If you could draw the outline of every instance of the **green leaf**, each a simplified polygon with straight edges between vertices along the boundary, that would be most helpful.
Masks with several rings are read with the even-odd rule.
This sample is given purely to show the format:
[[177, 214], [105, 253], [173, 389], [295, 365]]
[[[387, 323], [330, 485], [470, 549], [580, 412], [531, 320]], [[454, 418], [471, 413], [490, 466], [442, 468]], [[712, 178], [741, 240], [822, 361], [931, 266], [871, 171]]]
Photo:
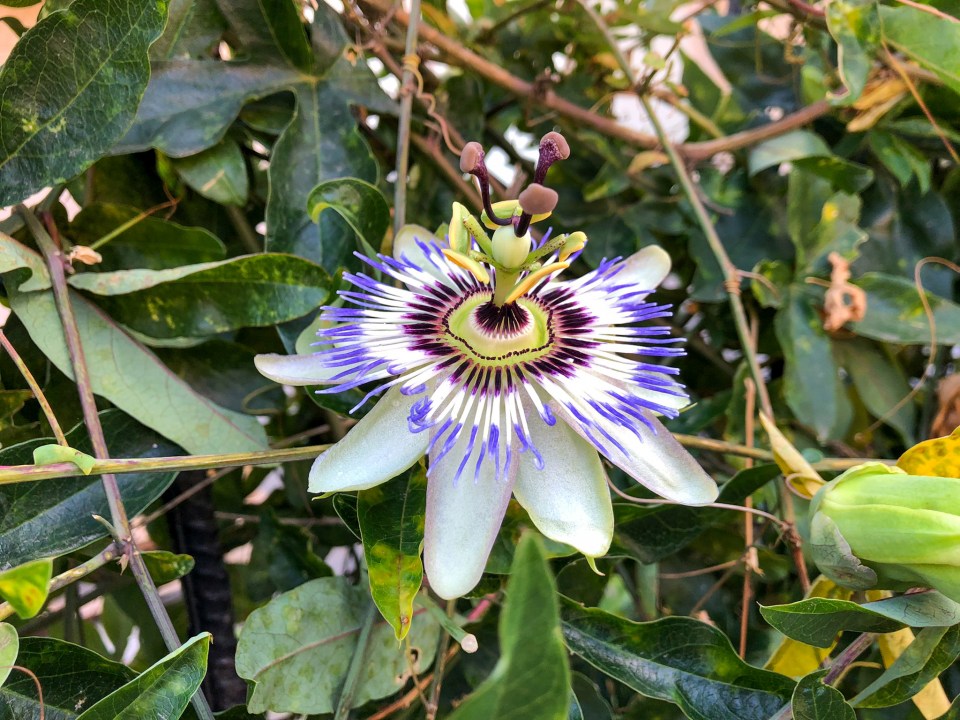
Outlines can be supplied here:
[[952, 703], [948, 712], [936, 719], [938, 720], [956, 720], [960, 719], [960, 695]]
[[350, 226], [361, 241], [366, 252], [372, 255], [378, 251], [384, 236], [390, 224], [390, 211], [386, 200], [381, 192], [373, 185], [357, 178], [341, 178], [322, 183], [315, 187], [308, 196], [307, 207], [312, 220], [318, 223], [324, 210], [331, 209], [343, 218]]
[[[67, 233], [75, 244], [90, 246], [125, 226], [124, 230], [111, 238], [107, 243], [96, 248], [104, 259], [95, 267], [97, 271], [139, 268], [158, 270], [200, 263], [224, 260], [227, 250], [220, 240], [206, 229], [184, 226], [153, 215], [141, 217], [141, 211], [135, 208], [116, 204], [96, 203], [86, 207], [74, 218]], [[22, 292], [33, 288], [21, 286]]]
[[207, 60], [174, 60], [153, 63], [151, 78], [132, 127], [114, 149], [114, 153], [129, 153], [154, 148], [171, 157], [183, 157], [195, 154], [216, 144], [222, 139], [246, 102], [272, 94], [297, 81], [301, 77], [289, 67], [245, 62], [222, 62]]
[[52, 558], [45, 558], [23, 564], [0, 573], [0, 596], [10, 604], [19, 617], [25, 619], [33, 617], [38, 613], [45, 603], [49, 592], [49, 584], [52, 576], [53, 562]]
[[831, 195], [823, 204], [818, 222], [805, 237], [796, 237], [792, 238], [797, 248], [797, 277], [801, 278], [811, 274], [828, 274], [831, 268], [827, 258], [832, 252], [836, 252], [847, 261], [851, 262], [857, 258], [859, 253], [858, 249], [868, 238], [867, 233], [858, 226], [862, 201], [858, 197], [841, 192]]
[[856, 720], [856, 714], [854, 710], [846, 701], [842, 693], [834, 687], [826, 685], [821, 681], [827, 671], [818, 671], [800, 679], [794, 692], [791, 704], [794, 720]]
[[166, 27], [162, 35], [150, 48], [150, 57], [152, 61], [167, 60], [178, 57], [202, 57], [208, 55], [220, 39], [227, 25], [219, 11], [214, 0], [170, 0]]
[[260, 515], [259, 531], [253, 542], [253, 548], [246, 578], [246, 591], [252, 600], [267, 601], [278, 591], [283, 592], [293, 589], [312, 579], [331, 576], [333, 571], [323, 562], [314, 547], [314, 537], [304, 528], [282, 523], [272, 510], [265, 510]]
[[307, 38], [305, 26], [293, 0], [218, 0], [221, 11], [238, 39], [242, 48], [251, 56], [276, 60], [287, 63], [300, 70], [308, 72], [312, 69], [313, 55]]
[[4, 281], [8, 286], [12, 285], [24, 292], [42, 290], [50, 287], [50, 281], [48, 272], [42, 258], [37, 254], [7, 235], [0, 233], [0, 277], [9, 273], [18, 272], [16, 279], [7, 277]]
[[768, 623], [786, 636], [817, 647], [830, 648], [836, 642], [837, 634], [844, 631], [888, 633], [903, 628], [903, 624], [871, 609], [850, 601], [826, 598], [811, 598], [788, 604], [760, 607], [761, 614]]
[[[863, 321], [849, 323], [847, 327], [856, 334], [885, 342], [922, 345], [930, 343], [930, 326], [916, 287], [911, 279], [878, 273], [866, 273], [854, 283], [867, 293], [867, 309]], [[960, 344], [960, 306], [937, 295], [926, 293], [935, 321], [937, 343], [945, 345]]]
[[78, 720], [175, 720], [181, 716], [191, 698], [198, 689], [205, 675], [207, 664], [207, 656], [211, 638], [210, 633], [203, 633], [192, 638], [179, 648], [156, 663], [134, 679], [101, 700], [78, 716]]
[[570, 546], [547, 538], [537, 531], [527, 512], [516, 500], [512, 499], [509, 504], [487, 562], [484, 572], [495, 574], [510, 574], [515, 552], [522, 537], [527, 534], [538, 534], [548, 558], [569, 556], [577, 551]]
[[6, 622], [0, 623], [0, 688], [4, 685], [16, 661], [19, 650], [19, 637], [16, 628]]
[[[0, 206], [6, 206], [23, 199], [41, 188], [70, 179], [107, 151], [129, 128], [149, 78], [148, 46], [159, 37], [166, 20], [167, 0], [76, 0], [66, 9], [47, 16], [19, 40], [0, 73]], [[67, 73], [62, 62], [44, 62], [54, 46], [58, 57], [70, 65]]]
[[613, 716], [611, 707], [601, 694], [597, 685], [586, 676], [575, 671], [572, 675], [572, 685], [578, 705], [585, 720], [612, 720]]
[[[729, 517], [729, 510], [671, 505], [653, 506], [614, 502], [616, 542], [643, 563], [653, 563], [678, 551], [690, 543], [710, 526]], [[733, 504], [741, 502], [781, 473], [775, 464], [768, 464], [739, 472], [721, 488], [718, 502]]]
[[98, 304], [119, 322], [144, 335], [157, 338], [203, 337], [247, 327], [270, 326], [302, 316], [324, 303], [329, 293], [329, 277], [321, 267], [296, 256], [263, 253], [212, 263], [206, 263], [162, 270], [122, 270], [109, 273], [80, 273], [69, 278], [70, 286], [98, 295]]
[[515, 555], [499, 627], [500, 658], [489, 677], [450, 714], [450, 720], [486, 720], [491, 717], [506, 720], [564, 720], [568, 717], [571, 689], [570, 672], [560, 630], [556, 588], [542, 544], [536, 535], [527, 534], [522, 537]]
[[[264, 449], [267, 443], [264, 430], [255, 418], [222, 409], [197, 393], [172, 373], [149, 351], [131, 338], [107, 316], [76, 292], [71, 291], [72, 302], [86, 356], [93, 391], [190, 452], [196, 454], [242, 452]], [[62, 332], [59, 313], [52, 295], [47, 292], [24, 293], [12, 292], [10, 296], [12, 310], [20, 318], [34, 342], [59, 370], [72, 379], [72, 367]], [[115, 449], [110, 449], [115, 455], [124, 456]]]
[[384, 484], [359, 492], [357, 498], [357, 510], [372, 597], [381, 613], [393, 628], [398, 640], [403, 640], [410, 628], [414, 600], [421, 586], [423, 575], [423, 567], [420, 555], [423, 542], [427, 479], [425, 466], [418, 464], [410, 471]]
[[192, 556], [185, 554], [179, 554], [167, 551], [156, 550], [142, 551], [140, 553], [151, 576], [157, 586], [167, 583], [185, 576], [194, 568], [195, 562]]
[[[88, 649], [56, 639], [39, 637], [24, 637], [21, 642], [17, 663], [34, 673], [40, 682], [43, 690], [43, 705], [47, 720], [73, 720], [96, 701], [112, 692], [134, 677], [134, 672], [122, 664], [110, 661]], [[40, 704], [33, 679], [22, 673], [16, 673], [0, 690], [0, 720], [22, 720], [39, 717]]]
[[851, 378], [861, 400], [872, 415], [883, 420], [900, 434], [906, 447], [912, 447], [916, 442], [915, 436], [916, 406], [910, 402], [896, 408], [910, 392], [909, 380], [891, 352], [886, 347], [858, 338], [847, 340], [833, 340], [839, 361]]
[[686, 617], [670, 617], [647, 623], [632, 622], [596, 609], [586, 608], [564, 598], [562, 605], [563, 629], [568, 648], [599, 670], [645, 696], [678, 704], [687, 716], [696, 720], [767, 720], [789, 700], [795, 684], [784, 676], [754, 668], [741, 660], [724, 634], [713, 626]]
[[179, 159], [172, 159], [172, 165], [185, 183], [204, 197], [220, 204], [242, 206], [246, 204], [249, 193], [249, 188], [246, 164], [238, 144], [234, 141], [226, 139], [215, 145], [197, 154]]
[[829, 4], [826, 9], [827, 28], [838, 45], [838, 61], [840, 76], [846, 88], [846, 93], [837, 98], [845, 105], [851, 104], [861, 96], [874, 61], [874, 57], [880, 41], [880, 19], [876, 2], [872, 0], [838, 0]]
[[917, 178], [920, 191], [924, 195], [929, 191], [931, 183], [931, 167], [926, 157], [915, 147], [897, 135], [872, 128], [866, 137], [870, 148], [887, 169], [893, 174], [903, 189], [907, 186], [913, 177]]
[[[352, 585], [343, 576], [313, 580], [275, 598], [249, 615], [240, 633], [236, 658], [237, 673], [254, 684], [248, 699], [248, 710], [253, 713], [270, 711], [313, 714], [332, 712], [356, 646], [361, 624], [370, 601], [365, 587]], [[407, 668], [403, 648], [398, 645], [392, 628], [385, 622], [375, 624], [368, 647], [365, 668], [354, 698], [354, 707], [399, 691]], [[423, 672], [433, 661], [439, 636], [439, 626], [423, 610], [415, 614], [408, 640], [416, 650], [418, 672]]]
[[33, 459], [35, 465], [47, 465], [65, 462], [73, 463], [86, 475], [92, 471], [96, 464], [96, 458], [70, 447], [66, 447], [56, 444], [49, 444], [34, 448]]
[[785, 362], [784, 383], [784, 395], [787, 403], [799, 421], [813, 428], [821, 440], [842, 438], [852, 419], [852, 408], [847, 397], [832, 350], [831, 341], [822, 324], [814, 292], [802, 285], [794, 284], [787, 290], [784, 302], [775, 319], [776, 334], [783, 349]]
[[[94, 513], [109, 518], [109, 509], [100, 476], [79, 476], [0, 486], [0, 571], [42, 558], [60, 556], [107, 536], [107, 529], [91, 517]], [[115, 456], [128, 458], [169, 456], [177, 453], [177, 448], [121, 412], [111, 410], [101, 413], [100, 417], [108, 447]], [[142, 511], [168, 487], [174, 476], [174, 472], [135, 472], [116, 475], [124, 505], [131, 517]], [[33, 448], [49, 443], [44, 439], [35, 439], [0, 450], [0, 465], [31, 464]], [[81, 424], [66, 433], [68, 441], [80, 450], [92, 451], [86, 428]]]
[[830, 181], [836, 189], [849, 193], [856, 193], [868, 186], [873, 180], [873, 172], [867, 167], [836, 156], [820, 136], [810, 131], [796, 130], [766, 141], [757, 145], [751, 149], [748, 160], [749, 175], [754, 175], [763, 170], [788, 162], [801, 169]]
[[872, 708], [887, 707], [901, 703], [912, 697], [953, 663], [960, 654], [960, 624], [950, 627], [928, 627], [921, 630], [914, 640], [886, 671], [850, 701], [856, 707]]
[[939, 18], [920, 9], [901, 6], [881, 6], [880, 11], [883, 38], [885, 42], [936, 74], [941, 81], [956, 92], [960, 94], [960, 59], [955, 51], [960, 43], [960, 25]]

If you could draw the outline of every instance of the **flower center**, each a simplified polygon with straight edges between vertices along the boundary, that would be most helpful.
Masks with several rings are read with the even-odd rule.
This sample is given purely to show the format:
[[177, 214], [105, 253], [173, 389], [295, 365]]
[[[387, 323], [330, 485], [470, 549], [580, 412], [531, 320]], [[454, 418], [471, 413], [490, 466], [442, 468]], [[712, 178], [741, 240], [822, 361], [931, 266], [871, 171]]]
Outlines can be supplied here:
[[514, 365], [539, 358], [548, 353], [553, 345], [554, 331], [552, 316], [536, 302], [522, 297], [516, 302], [500, 306], [494, 304], [491, 292], [480, 292], [466, 298], [449, 311], [443, 322], [446, 342], [461, 351], [475, 362], [483, 366]]

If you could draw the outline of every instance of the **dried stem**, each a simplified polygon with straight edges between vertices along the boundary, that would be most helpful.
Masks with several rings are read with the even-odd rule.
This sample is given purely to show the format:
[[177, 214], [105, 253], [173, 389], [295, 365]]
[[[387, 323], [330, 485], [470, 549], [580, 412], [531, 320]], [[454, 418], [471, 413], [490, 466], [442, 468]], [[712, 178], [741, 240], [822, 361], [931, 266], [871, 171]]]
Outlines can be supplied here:
[[[78, 389], [85, 424], [90, 435], [95, 457], [101, 460], [110, 459], [97, 409], [83, 347], [66, 280], [62, 254], [56, 242], [46, 231], [29, 209], [20, 205], [19, 210], [42, 253], [47, 265], [76, 384]], [[122, 545], [133, 575], [166, 645], [171, 652], [180, 647], [180, 640], [141, 555], [136, 547], [115, 475], [111, 473], [104, 473], [102, 480], [117, 541]], [[213, 720], [213, 715], [204, 697], [198, 692], [191, 698], [200, 720]], [[54, 236], [57, 231], [50, 218], [49, 223]]]

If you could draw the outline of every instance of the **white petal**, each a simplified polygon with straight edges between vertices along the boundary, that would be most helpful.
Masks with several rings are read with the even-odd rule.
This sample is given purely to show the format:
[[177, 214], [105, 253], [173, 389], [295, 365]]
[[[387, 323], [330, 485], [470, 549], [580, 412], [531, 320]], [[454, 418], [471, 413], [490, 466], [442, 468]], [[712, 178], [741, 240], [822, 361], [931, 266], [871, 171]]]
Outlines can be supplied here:
[[688, 505], [704, 505], [715, 501], [719, 492], [715, 483], [696, 461], [679, 443], [665, 427], [649, 413], [644, 413], [655, 431], [638, 422], [637, 427], [642, 440], [630, 429], [596, 416], [593, 420], [626, 450], [626, 455], [595, 428], [590, 430], [592, 440], [579, 421], [561, 405], [554, 400], [549, 405], [559, 418], [569, 423], [577, 433], [596, 446], [614, 464], [655, 493], [667, 499]]
[[418, 242], [443, 247], [447, 245], [432, 232], [421, 226], [413, 224], [403, 226], [397, 233], [393, 241], [392, 253], [394, 258], [400, 260], [406, 260], [439, 279], [443, 280], [446, 276], [426, 255]]
[[611, 499], [602, 464], [595, 448], [577, 435], [571, 427], [559, 420], [550, 427], [538, 417], [528, 413], [531, 441], [544, 459], [545, 467], [541, 471], [534, 465], [532, 454], [528, 452], [521, 457], [514, 494], [538, 529], [549, 538], [571, 545], [588, 557], [597, 557], [606, 554], [611, 544], [614, 522]]
[[454, 477], [466, 450], [468, 433], [464, 432], [452, 450], [438, 462], [432, 461], [436, 451], [431, 454], [431, 465], [428, 483], [425, 526], [424, 565], [432, 590], [445, 599], [457, 598], [469, 592], [479, 581], [507, 508], [517, 473], [518, 453], [513, 452], [513, 461], [500, 479], [496, 480], [493, 463], [485, 462], [474, 481], [474, 454], [458, 481], [454, 484]]
[[671, 268], [671, 259], [667, 252], [658, 246], [652, 245], [640, 250], [629, 257], [622, 263], [623, 267], [616, 276], [616, 282], [628, 281], [639, 289], [652, 291], [665, 279]]
[[260, 373], [278, 383], [297, 386], [316, 385], [330, 382], [332, 378], [344, 372], [343, 368], [335, 368], [324, 366], [321, 361], [319, 353], [297, 355], [263, 354], [255, 356], [255, 365]]
[[336, 444], [317, 458], [309, 473], [308, 490], [313, 493], [325, 493], [366, 489], [391, 479], [410, 467], [425, 454], [429, 441], [427, 432], [413, 433], [408, 430], [407, 419], [412, 404], [423, 396], [405, 396], [396, 385], [385, 393], [373, 409], [365, 416]]

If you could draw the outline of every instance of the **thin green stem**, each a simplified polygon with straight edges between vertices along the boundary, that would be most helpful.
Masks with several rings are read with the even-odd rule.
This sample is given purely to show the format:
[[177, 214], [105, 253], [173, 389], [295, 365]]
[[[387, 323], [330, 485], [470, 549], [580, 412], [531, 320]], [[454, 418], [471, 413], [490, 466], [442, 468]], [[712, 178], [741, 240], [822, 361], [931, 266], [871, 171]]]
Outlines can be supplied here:
[[45, 395], [31, 372], [15, 348], [0, 327], [0, 344], [10, 357], [24, 378], [41, 408], [59, 445], [67, 447], [69, 444]]
[[[44, 257], [49, 271], [55, 300], [60, 315], [62, 328], [80, 398], [84, 419], [96, 457], [101, 460], [109, 460], [109, 453], [99, 417], [83, 347], [66, 280], [62, 253], [59, 247], [28, 208], [20, 206], [19, 210]], [[110, 512], [113, 526], [118, 534], [117, 541], [122, 544], [133, 575], [165, 643], [171, 652], [180, 647], [180, 640], [150, 574], [135, 544], [115, 475], [108, 472], [101, 477]], [[213, 720], [213, 714], [202, 693], [198, 692], [191, 699], [200, 720]], [[51, 221], [51, 230], [57, 232]]]
[[356, 646], [337, 704], [334, 720], [346, 720], [350, 713], [359, 683], [361, 670], [363, 669], [369, 648], [371, 635], [378, 612], [375, 604], [371, 601], [369, 605], [361, 627]]
[[411, 0], [410, 21], [407, 27], [403, 68], [400, 93], [401, 97], [398, 131], [396, 163], [396, 181], [394, 199], [394, 233], [398, 232], [405, 222], [406, 200], [406, 190], [409, 160], [410, 131], [413, 101], [416, 90], [416, 72], [415, 68], [418, 32], [420, 21], [420, 0]]
[[[117, 543], [112, 543], [99, 553], [85, 562], [58, 575], [51, 579], [48, 588], [48, 594], [52, 593], [67, 586], [79, 580], [121, 556], [121, 550]], [[0, 621], [14, 614], [14, 610], [8, 602], [0, 603]]]
[[222, 205], [228, 217], [245, 249], [252, 254], [256, 254], [263, 251], [262, 243], [259, 236], [251, 225], [242, 209], [236, 206], [230, 205]]
[[[242, 453], [119, 459], [97, 460], [89, 475], [119, 474], [138, 472], [161, 472], [212, 469], [250, 465], [273, 464], [301, 460], [312, 460], [331, 446], [324, 444], [290, 449], [280, 449]], [[74, 463], [56, 463], [42, 466], [26, 465], [0, 467], [0, 485], [76, 476], [79, 471]]]

